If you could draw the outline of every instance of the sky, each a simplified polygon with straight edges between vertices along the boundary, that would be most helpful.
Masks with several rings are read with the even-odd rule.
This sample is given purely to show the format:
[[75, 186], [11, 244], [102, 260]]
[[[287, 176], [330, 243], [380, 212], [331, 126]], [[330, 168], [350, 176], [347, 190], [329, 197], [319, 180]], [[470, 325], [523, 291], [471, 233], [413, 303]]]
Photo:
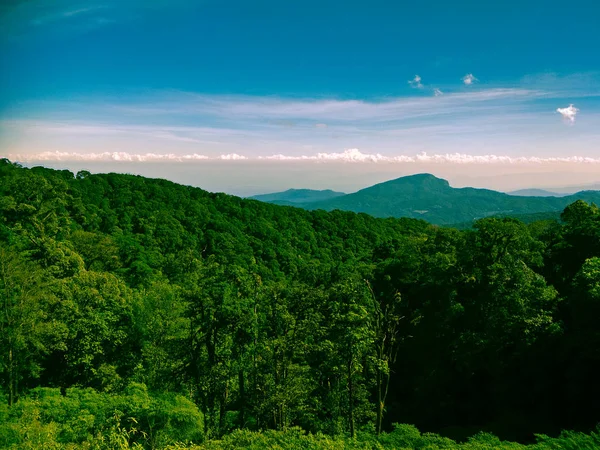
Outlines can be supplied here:
[[297, 188], [333, 189], [351, 192], [374, 183], [414, 173], [429, 172], [449, 180], [452, 185], [486, 187], [501, 190], [600, 183], [600, 3], [596, 1], [513, 0], [499, 1], [360, 1], [108, 0], [4, 0], [0, 6], [0, 156], [24, 164], [100, 172], [125, 172], [163, 178], [212, 190], [247, 195]]

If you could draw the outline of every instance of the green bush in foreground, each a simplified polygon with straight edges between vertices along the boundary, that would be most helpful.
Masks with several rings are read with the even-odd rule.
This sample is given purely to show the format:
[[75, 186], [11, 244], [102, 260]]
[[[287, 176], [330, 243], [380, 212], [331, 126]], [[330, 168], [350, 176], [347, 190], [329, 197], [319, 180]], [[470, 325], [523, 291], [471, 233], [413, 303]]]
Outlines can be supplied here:
[[593, 432], [589, 434], [570, 432], [563, 432], [559, 438], [552, 438], [545, 436], [538, 436], [537, 443], [529, 445], [503, 441], [491, 434], [482, 432], [477, 434], [464, 443], [458, 443], [450, 439], [431, 433], [420, 433], [418, 429], [411, 425], [396, 425], [394, 431], [382, 434], [378, 439], [372, 435], [360, 435], [355, 439], [339, 436], [333, 437], [321, 434], [313, 435], [304, 433], [301, 429], [295, 428], [282, 432], [270, 430], [262, 433], [243, 430], [237, 430], [220, 440], [208, 441], [197, 446], [190, 447], [179, 445], [168, 447], [168, 450], [194, 449], [192, 450], [275, 449], [341, 450], [366, 449], [378, 450], [389, 449], [412, 449], [425, 450], [448, 449], [462, 449], [466, 450], [493, 449], [507, 450], [524, 449], [540, 450], [553, 449], [570, 450], [583, 449], [600, 449], [600, 434]]
[[68, 389], [63, 396], [58, 389], [38, 388], [10, 408], [5, 398], [0, 404], [0, 448], [26, 450], [140, 450], [147, 449], [164, 450], [303, 449], [313, 450], [362, 449], [366, 450], [403, 449], [433, 450], [438, 449], [562, 449], [567, 450], [600, 448], [600, 430], [588, 434], [565, 431], [557, 438], [539, 435], [535, 444], [527, 445], [504, 441], [489, 433], [480, 432], [462, 443], [431, 433], [421, 433], [414, 425], [396, 424], [391, 432], [378, 436], [360, 431], [354, 440], [345, 435], [310, 434], [296, 426], [283, 431], [268, 430], [261, 432], [238, 429], [220, 439], [204, 440], [202, 415], [192, 403], [180, 396], [166, 394], [150, 395], [143, 384], [133, 384], [122, 394], [100, 393], [91, 389]]
[[134, 383], [122, 394], [101, 393], [89, 388], [84, 389], [76, 388], [67, 389], [65, 395], [61, 395], [60, 390], [51, 388], [38, 388], [9, 408], [4, 401], [0, 407], [0, 448], [60, 449], [65, 448], [137, 448], [161, 448], [176, 442], [201, 442], [203, 438], [203, 417], [194, 404], [181, 396], [170, 394], [150, 395], [143, 384]]

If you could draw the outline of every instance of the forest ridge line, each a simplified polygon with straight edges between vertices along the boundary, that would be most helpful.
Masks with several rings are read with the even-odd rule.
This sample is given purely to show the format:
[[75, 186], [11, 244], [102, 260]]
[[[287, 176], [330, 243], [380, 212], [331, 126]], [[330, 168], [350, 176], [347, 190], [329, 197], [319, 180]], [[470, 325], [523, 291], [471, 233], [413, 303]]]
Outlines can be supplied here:
[[422, 219], [434, 224], [443, 225], [467, 224], [483, 217], [498, 216], [513, 216], [522, 218], [526, 222], [533, 220], [540, 213], [558, 213], [569, 204], [577, 200], [600, 203], [600, 191], [582, 191], [568, 195], [543, 191], [534, 191], [537, 195], [525, 195], [528, 191], [518, 192], [514, 195], [488, 189], [467, 187], [459, 188], [451, 187], [448, 181], [427, 173], [402, 177], [373, 185], [353, 193], [347, 194], [332, 191], [290, 190], [284, 192], [254, 196], [249, 198], [282, 205], [295, 206], [310, 210], [322, 209], [328, 211], [337, 209], [341, 210], [366, 213], [378, 217], [405, 217]]

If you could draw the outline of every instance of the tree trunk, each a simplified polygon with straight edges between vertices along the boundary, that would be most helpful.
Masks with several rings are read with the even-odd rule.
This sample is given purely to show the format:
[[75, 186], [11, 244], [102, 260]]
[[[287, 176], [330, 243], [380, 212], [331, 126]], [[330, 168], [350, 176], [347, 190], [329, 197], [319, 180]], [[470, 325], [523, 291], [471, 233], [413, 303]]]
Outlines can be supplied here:
[[240, 400], [240, 411], [239, 424], [240, 428], [244, 428], [245, 424], [246, 399], [245, 390], [245, 384], [244, 373], [243, 369], [240, 369], [238, 375], [239, 390]]
[[376, 427], [376, 431], [378, 437], [381, 433], [384, 402], [382, 396], [382, 384], [381, 369], [377, 368], [377, 410]]
[[219, 409], [219, 425], [218, 433], [220, 437], [223, 432], [224, 428], [224, 422], [229, 392], [229, 381], [226, 381], [225, 388], [220, 402]]
[[13, 351], [11, 347], [9, 350], [9, 371], [8, 369], [9, 375], [9, 406], [13, 406], [15, 399], [15, 379], [14, 372]]
[[352, 378], [352, 362], [353, 361], [349, 360], [347, 366], [348, 385], [349, 405], [349, 423], [351, 438], [355, 438], [354, 415], [354, 394]]

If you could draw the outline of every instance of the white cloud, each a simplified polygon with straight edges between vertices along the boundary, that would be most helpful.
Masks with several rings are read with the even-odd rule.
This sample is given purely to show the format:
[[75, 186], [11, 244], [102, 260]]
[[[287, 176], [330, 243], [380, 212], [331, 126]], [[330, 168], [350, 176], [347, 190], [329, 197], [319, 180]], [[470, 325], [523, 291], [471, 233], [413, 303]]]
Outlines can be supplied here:
[[315, 155], [290, 156], [279, 154], [263, 157], [259, 157], [259, 159], [286, 161], [330, 161], [353, 162], [377, 162], [386, 160], [386, 157], [379, 154], [366, 154], [361, 152], [357, 149], [348, 149], [343, 152], [337, 153], [318, 153]]
[[473, 155], [457, 153], [447, 154], [434, 154], [430, 155], [425, 152], [412, 156], [408, 155], [390, 156], [385, 156], [378, 153], [374, 154], [364, 153], [357, 149], [348, 149], [343, 152], [337, 153], [320, 153], [310, 156], [288, 156], [279, 154], [259, 159], [265, 159], [285, 161], [330, 161], [353, 162], [396, 163], [440, 163], [463, 164], [495, 164], [552, 163], [600, 163], [600, 158], [581, 157], [577, 156], [561, 157], [549, 157], [545, 158], [537, 157], [514, 157], [498, 155]]
[[479, 81], [478, 80], [473, 74], [466, 74], [462, 79], [463, 83], [468, 86], [468, 85], [472, 85], [475, 81]]
[[288, 161], [342, 162], [347, 163], [402, 163], [407, 164], [418, 163], [461, 164], [537, 164], [560, 163], [585, 164], [600, 164], [600, 158], [578, 156], [556, 157], [515, 157], [500, 155], [471, 155], [462, 153], [430, 154], [424, 152], [414, 155], [405, 155], [389, 156], [378, 153], [364, 153], [355, 148], [340, 152], [322, 153], [294, 156], [279, 154], [249, 158], [235, 153], [209, 157], [205, 155], [193, 154], [158, 154], [154, 153], [134, 154], [123, 152], [86, 153], [68, 152], [44, 152], [26, 155], [15, 154], [6, 156], [11, 160], [21, 162], [64, 161], [103, 161], [126, 162], [161, 162], [217, 161], [222, 160], [231, 161], [244, 160], [251, 161], [255, 160]]
[[204, 155], [194, 154], [181, 155], [171, 154], [159, 154], [155, 153], [135, 154], [124, 152], [79, 153], [75, 152], [47, 151], [29, 155], [25, 154], [21, 155], [17, 154], [13, 155], [8, 155], [8, 159], [15, 161], [20, 161], [24, 162], [33, 161], [106, 161], [129, 162], [145, 162], [168, 161], [176, 161], [180, 162], [194, 160], [206, 160], [210, 158]]
[[572, 123], [575, 121], [576, 116], [580, 109], [576, 108], [575, 108], [573, 104], [570, 104], [569, 107], [565, 108], [557, 108], [557, 112], [561, 114], [563, 118], [564, 119]]
[[232, 154], [221, 155], [219, 158], [219, 159], [226, 160], [244, 160], [248, 159], [247, 157], [242, 155], [236, 154]]
[[434, 88], [434, 96], [437, 97], [444, 95], [444, 93], [438, 88]]
[[414, 88], [422, 88], [425, 86], [421, 83], [422, 79], [419, 75], [415, 75], [415, 77], [407, 82]]
[[316, 129], [317, 128], [319, 128], [323, 129], [328, 127], [328, 125], [324, 123], [319, 123], [315, 124]]

